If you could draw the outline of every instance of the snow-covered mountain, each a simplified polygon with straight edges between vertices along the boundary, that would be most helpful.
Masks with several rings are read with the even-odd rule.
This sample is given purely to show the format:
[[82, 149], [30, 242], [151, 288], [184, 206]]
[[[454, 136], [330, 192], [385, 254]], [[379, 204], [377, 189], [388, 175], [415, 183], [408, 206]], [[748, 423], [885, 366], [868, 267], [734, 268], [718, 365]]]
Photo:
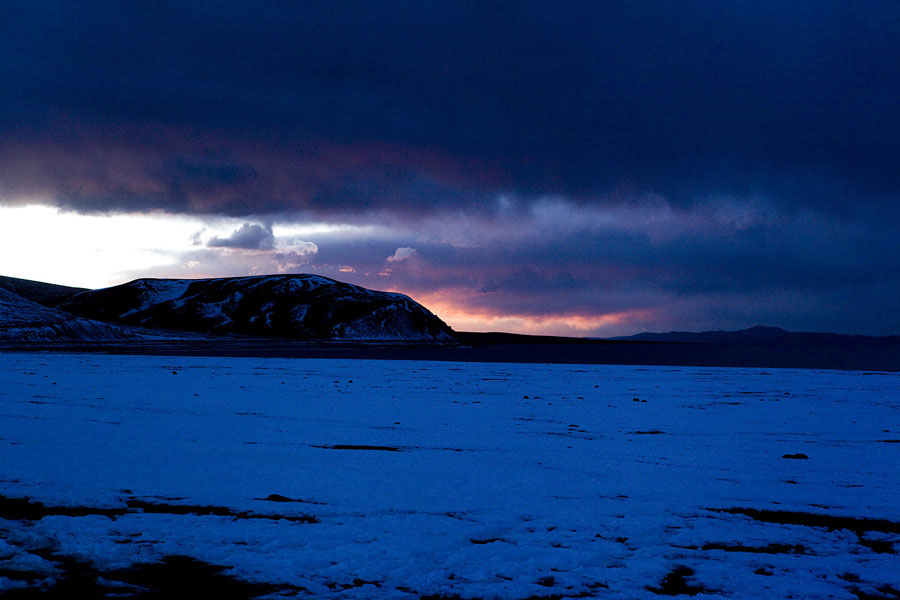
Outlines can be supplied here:
[[140, 339], [141, 336], [124, 328], [79, 317], [31, 301], [0, 287], [0, 341], [9, 342], [102, 341], [116, 341]]
[[424, 307], [403, 294], [374, 291], [315, 275], [299, 275], [278, 275], [195, 280], [179, 279], [141, 279], [113, 287], [79, 293], [59, 304], [60, 309], [91, 319], [145, 327], [218, 334], [232, 334], [300, 339], [406, 340], [453, 341], [453, 332], [446, 324]]

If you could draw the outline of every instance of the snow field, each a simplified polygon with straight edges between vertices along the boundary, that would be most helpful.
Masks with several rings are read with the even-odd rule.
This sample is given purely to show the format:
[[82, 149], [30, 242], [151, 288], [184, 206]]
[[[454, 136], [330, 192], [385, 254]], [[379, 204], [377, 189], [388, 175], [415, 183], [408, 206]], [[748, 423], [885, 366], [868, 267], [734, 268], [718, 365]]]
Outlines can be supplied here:
[[[58, 554], [79, 556], [105, 571], [182, 554], [225, 567], [238, 578], [295, 586], [277, 596], [352, 598], [415, 598], [428, 595], [515, 599], [543, 595], [657, 599], [663, 580], [680, 566], [694, 571], [686, 580], [707, 598], [854, 598], [900, 588], [900, 531], [835, 529], [771, 522], [713, 509], [750, 508], [900, 522], [900, 376], [895, 373], [753, 369], [461, 363], [353, 360], [111, 356], [66, 354], [4, 353], [0, 355], [0, 494], [8, 498], [30, 498], [51, 507], [121, 508], [124, 514], [50, 515], [31, 520], [0, 517], [0, 567], [53, 575], [54, 565], [31, 550], [52, 546]], [[170, 506], [226, 508], [234, 514], [177, 514]], [[0, 589], [24, 584], [0, 575]], [[318, 523], [283, 519], [307, 515]], [[784, 459], [784, 454], [805, 454], [809, 459]]]

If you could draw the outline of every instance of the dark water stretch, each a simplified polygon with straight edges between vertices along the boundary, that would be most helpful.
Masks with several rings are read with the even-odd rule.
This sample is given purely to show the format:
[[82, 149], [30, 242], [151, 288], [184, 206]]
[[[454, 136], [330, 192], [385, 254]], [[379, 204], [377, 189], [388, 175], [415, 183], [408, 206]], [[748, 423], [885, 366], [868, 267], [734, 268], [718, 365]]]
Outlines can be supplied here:
[[477, 362], [603, 364], [640, 365], [832, 369], [884, 371], [900, 371], [900, 344], [869, 343], [849, 344], [731, 344], [609, 341], [484, 334], [468, 334], [464, 345], [429, 345], [394, 343], [322, 342], [297, 342], [278, 340], [217, 340], [75, 344], [36, 344], [3, 346], [3, 350], [40, 351], [69, 351], [132, 355], [216, 356], [287, 358], [343, 358]]

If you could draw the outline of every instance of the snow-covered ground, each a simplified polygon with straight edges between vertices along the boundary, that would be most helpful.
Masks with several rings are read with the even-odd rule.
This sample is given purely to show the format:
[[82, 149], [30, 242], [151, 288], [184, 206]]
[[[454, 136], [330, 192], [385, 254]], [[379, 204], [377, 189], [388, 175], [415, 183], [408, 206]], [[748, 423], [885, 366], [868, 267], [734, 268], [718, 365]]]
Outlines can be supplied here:
[[[230, 576], [286, 586], [274, 596], [363, 598], [584, 596], [657, 599], [660, 593], [686, 591], [704, 598], [892, 598], [900, 582], [900, 374], [801, 370], [460, 363], [355, 360], [158, 357], [0, 353], [0, 490], [8, 519], [0, 518], [0, 587], [48, 584], [58, 566], [51, 557], [76, 556], [104, 572], [179, 554], [230, 568]], [[45, 505], [27, 518], [9, 507]]]

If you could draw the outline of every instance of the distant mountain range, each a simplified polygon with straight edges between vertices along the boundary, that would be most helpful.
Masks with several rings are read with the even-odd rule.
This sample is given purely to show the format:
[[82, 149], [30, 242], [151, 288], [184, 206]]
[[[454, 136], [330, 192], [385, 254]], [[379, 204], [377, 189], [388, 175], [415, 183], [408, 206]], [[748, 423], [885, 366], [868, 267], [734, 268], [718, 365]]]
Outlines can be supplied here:
[[900, 336], [873, 336], [810, 332], [791, 332], [778, 327], [757, 326], [737, 331], [720, 331], [690, 332], [676, 331], [664, 333], [656, 333], [648, 332], [630, 336], [606, 338], [610, 340], [687, 343], [721, 344], [791, 344], [795, 345], [810, 344], [834, 345], [839, 344], [879, 343], [894, 344], [900, 343]]
[[300, 274], [204, 279], [140, 279], [113, 287], [91, 290], [0, 276], [0, 342], [104, 341], [202, 339], [213, 341], [224, 336], [235, 338], [276, 338], [290, 340], [365, 340], [458, 343], [466, 346], [593, 345], [614, 342], [657, 342], [701, 344], [777, 346], [836, 346], [856, 344], [900, 344], [900, 336], [879, 337], [828, 333], [791, 332], [775, 327], [758, 326], [738, 331], [644, 333], [628, 336], [602, 339], [535, 336], [500, 333], [456, 332], [423, 306], [403, 294], [375, 291], [316, 275]]

